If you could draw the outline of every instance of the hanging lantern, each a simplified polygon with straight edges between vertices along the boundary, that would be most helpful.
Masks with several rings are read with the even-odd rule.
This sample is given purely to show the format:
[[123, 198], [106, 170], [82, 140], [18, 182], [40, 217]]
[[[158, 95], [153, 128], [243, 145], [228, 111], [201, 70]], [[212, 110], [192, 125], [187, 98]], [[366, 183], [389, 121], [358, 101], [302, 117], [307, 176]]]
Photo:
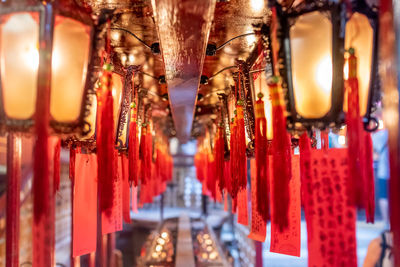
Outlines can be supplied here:
[[118, 111], [114, 114], [118, 116], [116, 122], [117, 122], [116, 133], [116, 145], [119, 151], [127, 150], [129, 141], [129, 133], [131, 118], [132, 103], [135, 103], [136, 108], [136, 100], [137, 96], [134, 91], [134, 87], [133, 80], [135, 72], [138, 70], [138, 67], [132, 65], [125, 68], [121, 71], [123, 75], [123, 87], [121, 91], [122, 95]]
[[277, 32], [280, 39], [279, 61], [283, 63], [280, 67], [280, 74], [283, 78], [282, 86], [287, 98], [287, 109], [290, 114], [287, 120], [289, 129], [296, 129], [309, 126], [324, 127], [342, 120], [341, 115], [343, 107], [343, 57], [344, 45], [342, 8], [340, 4], [333, 2], [304, 2], [295, 7], [282, 12], [280, 5], [276, 6], [280, 27]]
[[85, 115], [90, 104], [88, 94], [93, 86], [93, 80], [89, 77], [94, 74], [92, 70], [92, 53], [96, 49], [92, 47], [94, 32], [94, 27], [90, 11], [76, 5], [75, 1], [7, 1], [0, 5], [0, 79], [1, 98], [0, 113], [1, 124], [11, 131], [30, 131], [35, 122], [35, 117], [39, 108], [48, 105], [50, 133], [67, 134], [73, 133], [84, 134], [90, 130], [85, 122]]
[[[354, 1], [355, 5], [352, 8], [352, 14], [347, 18], [345, 38], [345, 46], [346, 50], [352, 47], [356, 48], [358, 62], [359, 100], [359, 104], [360, 116], [364, 117], [364, 128], [371, 130], [376, 130], [379, 126], [378, 120], [370, 115], [373, 112], [375, 103], [379, 100], [379, 93], [378, 60], [378, 47], [377, 43], [378, 33], [378, 11], [376, 7], [371, 7], [364, 1]], [[344, 78], [348, 80], [349, 74], [347, 63], [344, 68]], [[343, 108], [346, 113], [347, 111], [347, 99], [346, 97]], [[371, 120], [375, 122], [373, 128], [369, 128]]]

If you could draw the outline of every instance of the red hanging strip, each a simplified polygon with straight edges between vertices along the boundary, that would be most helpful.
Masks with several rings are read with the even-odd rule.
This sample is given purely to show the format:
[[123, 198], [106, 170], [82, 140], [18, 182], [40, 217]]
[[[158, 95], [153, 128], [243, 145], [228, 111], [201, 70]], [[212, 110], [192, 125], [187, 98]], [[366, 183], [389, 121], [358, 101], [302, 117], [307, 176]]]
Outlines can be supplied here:
[[114, 161], [114, 124], [113, 107], [112, 84], [112, 66], [109, 64], [105, 64], [103, 68], [100, 91], [98, 91], [98, 122], [96, 126], [98, 130], [96, 141], [97, 145], [98, 175], [100, 186], [100, 207], [101, 211], [107, 211], [107, 215], [111, 215], [111, 209], [113, 205], [113, 193], [114, 195], [113, 179], [115, 171]]
[[248, 224], [248, 194], [247, 187], [246, 187], [239, 189], [239, 190], [237, 198], [237, 203], [238, 223], [247, 226]]
[[308, 160], [304, 163], [307, 183], [307, 187], [302, 186], [303, 193], [308, 200], [304, 203], [307, 226], [308, 258], [308, 262], [309, 266], [320, 266], [335, 267], [340, 266], [353, 267], [357, 267], [356, 227], [356, 209], [351, 199], [352, 191], [350, 185], [350, 181], [353, 177], [349, 176], [348, 169], [348, 153], [347, 149], [330, 149], [326, 150], [313, 150]]
[[[298, 155], [293, 155], [291, 162], [292, 162], [292, 177], [289, 184], [290, 196], [288, 223], [288, 227], [281, 232], [279, 228], [273, 221], [271, 224], [271, 240], [270, 251], [276, 253], [300, 257], [301, 243], [301, 211], [300, 182], [300, 159]], [[272, 215], [276, 211], [272, 209]]]
[[219, 125], [217, 131], [217, 135], [215, 145], [215, 151], [216, 157], [215, 155], [216, 167], [216, 179], [218, 183], [218, 188], [220, 193], [224, 190], [225, 186], [224, 173], [224, 135], [223, 137], [224, 131], [222, 125]]
[[76, 178], [74, 175], [74, 185], [72, 189], [73, 193], [72, 238], [72, 256], [75, 257], [87, 254], [96, 251], [97, 233], [97, 163], [97, 159], [95, 154], [82, 154], [76, 153], [76, 169], [75, 167]]
[[249, 236], [247, 237], [260, 242], [264, 242], [266, 237], [266, 228], [267, 222], [259, 211], [258, 195], [257, 178], [257, 167], [256, 160], [252, 159], [250, 162], [251, 168], [251, 230]]
[[255, 139], [256, 175], [256, 189], [257, 207], [258, 211], [262, 217], [265, 222], [269, 219], [269, 202], [268, 169], [268, 162], [267, 151], [268, 147], [267, 132], [267, 125], [264, 108], [263, 94], [259, 92], [259, 98], [256, 102], [255, 109], [255, 117], [256, 121], [255, 130]]
[[231, 197], [236, 201], [239, 188], [238, 177], [238, 168], [237, 164], [238, 160], [237, 145], [237, 116], [235, 113], [235, 118], [231, 119], [233, 120], [231, 124], [231, 138], [230, 145], [231, 143], [230, 160], [230, 167], [231, 193]]
[[[345, 85], [347, 93], [348, 105], [348, 110], [346, 118], [349, 160], [349, 171], [352, 178], [352, 186], [355, 198], [354, 201], [358, 206], [365, 208], [367, 222], [372, 222], [374, 219], [374, 206], [371, 202], [371, 199], [374, 199], [374, 194], [373, 183], [373, 179], [372, 162], [369, 155], [372, 151], [365, 133], [363, 129], [362, 119], [360, 115], [359, 106], [359, 91], [357, 73], [357, 58], [355, 55], [355, 50], [350, 47], [348, 61], [349, 71], [348, 80], [345, 81]], [[367, 154], [366, 149], [370, 150]]]
[[373, 164], [373, 146], [372, 141], [371, 134], [363, 130], [363, 139], [364, 143], [363, 148], [363, 154], [362, 158], [364, 162], [363, 164], [364, 168], [363, 170], [365, 179], [364, 188], [365, 195], [364, 196], [364, 205], [366, 212], [366, 219], [367, 223], [374, 223], [375, 207], [375, 184]]
[[55, 147], [54, 148], [53, 169], [54, 185], [53, 183], [54, 192], [56, 192], [59, 190], [60, 186], [60, 156], [61, 144], [61, 140], [59, 139], [56, 143]]
[[145, 184], [147, 183], [146, 179], [147, 177], [146, 172], [147, 158], [148, 158], [147, 154], [148, 150], [146, 149], [147, 145], [146, 146], [147, 138], [147, 125], [144, 123], [141, 128], [140, 147], [139, 155], [141, 160], [140, 163], [140, 176], [141, 184]]
[[303, 203], [308, 203], [308, 199], [306, 198], [308, 194], [303, 193], [307, 190], [311, 192], [312, 188], [309, 187], [309, 185], [307, 177], [311, 175], [311, 174], [306, 172], [310, 170], [310, 168], [306, 165], [310, 163], [311, 149], [311, 141], [307, 133], [303, 133], [300, 137], [299, 143], [300, 157], [300, 174], [301, 180], [302, 194], [301, 198], [302, 200], [301, 202], [304, 208], [308, 207]]
[[123, 212], [122, 210], [123, 215], [123, 219], [125, 223], [131, 223], [130, 214], [130, 186], [131, 188], [129, 181], [129, 161], [127, 155], [123, 154], [120, 157], [122, 168], [122, 196], [123, 194], [122, 200]]
[[71, 146], [70, 148], [69, 163], [69, 178], [72, 182], [74, 180], [75, 174], [75, 163], [76, 153], [76, 149]]
[[139, 151], [138, 129], [137, 120], [137, 111], [136, 98], [131, 104], [131, 110], [129, 128], [128, 150], [129, 164], [129, 182], [135, 186], [139, 185], [138, 184], [138, 173]]
[[21, 137], [11, 132], [7, 136], [7, 181], [6, 204], [6, 260], [6, 267], [19, 267], [19, 244], [20, 222], [20, 196], [21, 174]]
[[278, 84], [279, 78], [274, 76], [269, 82], [269, 86], [272, 105], [273, 139], [272, 143], [273, 159], [273, 188], [274, 196], [272, 200], [272, 204], [275, 211], [272, 221], [279, 226], [279, 230], [282, 231], [288, 227], [289, 190], [289, 183], [291, 176], [291, 151], [290, 138], [286, 130], [286, 118], [284, 115], [284, 111], [282, 90]]

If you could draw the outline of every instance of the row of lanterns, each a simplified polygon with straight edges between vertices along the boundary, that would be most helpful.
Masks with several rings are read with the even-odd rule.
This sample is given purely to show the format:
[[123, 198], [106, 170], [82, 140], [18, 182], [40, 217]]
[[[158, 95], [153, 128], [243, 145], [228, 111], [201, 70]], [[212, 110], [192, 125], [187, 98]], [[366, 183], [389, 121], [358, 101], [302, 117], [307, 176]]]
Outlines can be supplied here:
[[[372, 117], [373, 107], [378, 97], [379, 84], [377, 72], [377, 62], [378, 11], [376, 7], [371, 7], [364, 1], [354, 1], [355, 4], [350, 7], [344, 3], [332, 1], [314, 1], [310, 3], [306, 1], [296, 7], [286, 10], [279, 5], [275, 6], [278, 22], [279, 47], [277, 68], [280, 75], [283, 79], [282, 86], [286, 94], [288, 117], [288, 128], [294, 131], [314, 126], [320, 128], [340, 125], [344, 122], [343, 111], [347, 113], [347, 101], [344, 90], [344, 80], [348, 78], [348, 67], [344, 60], [344, 52], [353, 46], [357, 48], [356, 55], [359, 61], [360, 115], [364, 117], [364, 123], [366, 129], [379, 127], [376, 119]], [[371, 119], [375, 121], [375, 125], [370, 126]]]

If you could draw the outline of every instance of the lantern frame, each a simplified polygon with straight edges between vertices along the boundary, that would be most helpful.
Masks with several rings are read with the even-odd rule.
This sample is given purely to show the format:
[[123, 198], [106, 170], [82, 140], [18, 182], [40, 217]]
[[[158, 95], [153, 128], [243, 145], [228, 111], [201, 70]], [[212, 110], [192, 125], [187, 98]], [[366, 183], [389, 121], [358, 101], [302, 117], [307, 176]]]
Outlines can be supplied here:
[[[118, 113], [118, 124], [117, 124], [115, 140], [116, 148], [120, 151], [127, 151], [129, 144], [129, 132], [130, 118], [131, 104], [134, 99], [134, 80], [133, 82], [135, 72], [139, 71], [139, 66], [133, 65], [125, 67], [117, 67], [114, 73], [116, 73], [123, 77], [122, 98]], [[125, 136], [125, 140], [123, 140], [123, 132], [126, 131]]]
[[[373, 6], [369, 6], [365, 0], [361, 0], [357, 1], [354, 1], [352, 8], [352, 12], [346, 19], [346, 23], [350, 20], [354, 13], [358, 13], [366, 16], [371, 26], [373, 33], [372, 55], [371, 62], [370, 79], [368, 93], [368, 97], [366, 109], [366, 112], [363, 118], [364, 128], [367, 131], [374, 131], [378, 129], [379, 123], [377, 119], [371, 114], [376, 110], [376, 106], [379, 101], [381, 97], [380, 90], [380, 83], [378, 67], [379, 49], [378, 50], [379, 30], [379, 12], [377, 7]], [[371, 120], [375, 123], [374, 127], [370, 128]]]
[[[279, 22], [277, 33], [279, 43], [278, 60], [279, 73], [282, 78], [282, 87], [284, 92], [286, 104], [286, 108], [289, 113], [287, 116], [287, 127], [289, 131], [296, 131], [313, 128], [313, 127], [322, 129], [333, 126], [339, 127], [344, 121], [343, 107], [344, 93], [344, 76], [343, 72], [344, 62], [344, 43], [345, 11], [343, 4], [331, 2], [310, 2], [305, 1], [295, 7], [285, 10], [279, 4], [275, 4]], [[331, 99], [331, 108], [322, 118], [304, 118], [296, 111], [293, 80], [290, 30], [300, 16], [315, 11], [327, 13], [332, 26], [332, 76]]]
[[[49, 125], [50, 133], [54, 134], [67, 135], [79, 134], [83, 136], [90, 132], [90, 125], [85, 119], [89, 113], [91, 104], [90, 99], [90, 94], [94, 94], [94, 86], [97, 76], [97, 72], [95, 69], [95, 63], [98, 56], [96, 53], [97, 47], [97, 36], [100, 32], [99, 28], [95, 27], [95, 23], [91, 16], [91, 10], [80, 6], [71, 1], [57, 1], [53, 2], [47, 1], [39, 1], [35, 3], [31, 1], [9, 1], [4, 3], [0, 3], [0, 24], [2, 16], [11, 15], [15, 13], [37, 13], [39, 17], [39, 23], [38, 40], [41, 45], [39, 48], [38, 80], [36, 86], [36, 95], [39, 96], [39, 90], [47, 90], [51, 91], [51, 88], [42, 89], [45, 86], [40, 86], [40, 78], [45, 77], [51, 80], [51, 61], [53, 49], [53, 40], [55, 29], [55, 22], [56, 16], [61, 16], [72, 19], [81, 23], [90, 28], [89, 37], [89, 48], [87, 68], [83, 91], [80, 113], [77, 119], [71, 122], [59, 122], [52, 118], [50, 113]], [[27, 119], [16, 119], [7, 117], [4, 107], [2, 79], [0, 74], [0, 123], [1, 127], [0, 132], [4, 134], [4, 131], [21, 132], [31, 133], [35, 122], [36, 106], [32, 117]], [[35, 104], [37, 107], [38, 101], [44, 101], [38, 97]], [[44, 106], [48, 103], [42, 103]]]

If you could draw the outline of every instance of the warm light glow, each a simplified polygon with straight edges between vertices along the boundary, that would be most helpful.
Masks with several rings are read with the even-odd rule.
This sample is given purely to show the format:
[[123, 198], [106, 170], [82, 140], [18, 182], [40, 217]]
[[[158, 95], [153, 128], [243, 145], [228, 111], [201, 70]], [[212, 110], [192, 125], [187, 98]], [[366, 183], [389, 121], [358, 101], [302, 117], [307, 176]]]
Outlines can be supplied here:
[[253, 11], [255, 12], [259, 12], [263, 10], [264, 6], [264, 0], [250, 0], [250, 5]]
[[338, 143], [342, 146], [344, 146], [346, 143], [346, 137], [343, 135], [339, 135], [338, 139]]
[[384, 129], [384, 123], [382, 119], [379, 119], [379, 124], [378, 129], [380, 130]]
[[[358, 60], [357, 64], [358, 72], [359, 91], [360, 115], [365, 115], [367, 107], [369, 94], [373, 49], [373, 29], [370, 24], [368, 19], [365, 15], [358, 13], [354, 13], [351, 18], [346, 24], [345, 47], [347, 49], [351, 47], [355, 48], [356, 55]], [[348, 66], [345, 65], [344, 74], [346, 80], [348, 77]], [[347, 112], [347, 100], [344, 104], [344, 111]]]
[[166, 232], [162, 232], [161, 235], [162, 238], [166, 239], [168, 237], [168, 233]]
[[39, 26], [33, 17], [33, 13], [17, 13], [10, 16], [6, 22], [0, 25], [0, 71], [2, 86], [4, 110], [7, 116], [14, 119], [29, 119], [34, 115], [36, 100], [37, 77], [38, 73], [39, 58], [38, 47]]
[[325, 56], [319, 62], [315, 70], [316, 77], [315, 78], [318, 84], [326, 93], [330, 93], [331, 89], [332, 81], [332, 60], [330, 56]]
[[54, 35], [52, 61], [51, 96], [50, 113], [53, 119], [60, 122], [72, 122], [78, 119], [80, 114], [83, 100], [83, 94], [85, 85], [90, 46], [89, 28], [80, 22], [60, 16], [56, 16], [56, 25], [54, 31]]
[[327, 114], [331, 108], [332, 74], [332, 25], [329, 19], [322, 13], [318, 11], [314, 11], [300, 16], [290, 30], [291, 60], [292, 77], [296, 111], [303, 117], [310, 119], [320, 118]]
[[256, 36], [253, 34], [249, 35], [247, 35], [246, 38], [246, 40], [249, 46], [252, 46], [256, 41]]
[[159, 252], [162, 250], [162, 246], [161, 245], [157, 245], [155, 248], [156, 251]]
[[[38, 48], [39, 26], [34, 13], [17, 13], [10, 16], [6, 22], [0, 26], [0, 53], [4, 108], [7, 116], [16, 119], [27, 119], [33, 117], [36, 104], [37, 79], [40, 61], [40, 57]], [[50, 112], [51, 118], [59, 122], [69, 123], [77, 120], [82, 111], [83, 94], [89, 57], [90, 31], [88, 27], [77, 21], [56, 15], [53, 44], [52, 60], [50, 104]]]

